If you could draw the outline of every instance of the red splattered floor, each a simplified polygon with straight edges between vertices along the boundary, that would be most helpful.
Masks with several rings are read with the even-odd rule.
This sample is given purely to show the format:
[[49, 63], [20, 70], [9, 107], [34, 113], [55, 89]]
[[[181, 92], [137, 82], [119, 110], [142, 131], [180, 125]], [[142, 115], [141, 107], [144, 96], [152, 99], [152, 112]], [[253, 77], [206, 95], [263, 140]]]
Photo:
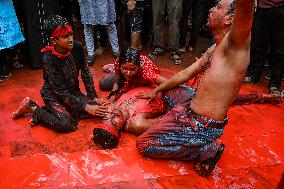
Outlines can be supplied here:
[[[10, 118], [11, 113], [18, 107], [24, 97], [30, 96], [42, 106], [42, 103], [39, 92], [42, 82], [42, 70], [31, 70], [26, 68], [22, 70], [14, 70], [12, 76], [7, 80], [0, 84], [0, 188], [85, 188], [129, 188], [133, 189], [160, 188], [248, 188], [284, 188], [283, 182], [279, 185], [284, 169], [284, 149], [282, 144], [284, 137], [284, 105], [249, 105], [238, 107], [233, 107], [228, 111], [229, 122], [221, 139], [226, 146], [224, 154], [212, 174], [207, 178], [200, 177], [193, 170], [192, 163], [168, 160], [155, 160], [141, 157], [135, 147], [136, 136], [124, 133], [117, 149], [109, 150], [102, 150], [92, 143], [92, 131], [96, 120], [82, 120], [75, 132], [67, 134], [59, 134], [40, 126], [30, 128], [29, 123], [30, 115], [14, 120]], [[176, 66], [170, 63], [167, 55], [157, 59], [156, 63], [161, 67], [162, 75], [168, 77], [192, 63], [194, 55], [183, 54], [184, 63], [180, 66]], [[106, 54], [98, 58], [96, 64], [90, 68], [94, 76], [96, 86], [98, 86], [98, 79], [103, 76], [101, 69], [103, 65], [114, 62], [109, 51]], [[241, 90], [243, 93], [260, 92], [266, 93], [267, 82], [263, 79], [258, 85], [244, 85]], [[107, 93], [98, 92], [103, 98]], [[200, 49], [206, 46], [201, 44]]]

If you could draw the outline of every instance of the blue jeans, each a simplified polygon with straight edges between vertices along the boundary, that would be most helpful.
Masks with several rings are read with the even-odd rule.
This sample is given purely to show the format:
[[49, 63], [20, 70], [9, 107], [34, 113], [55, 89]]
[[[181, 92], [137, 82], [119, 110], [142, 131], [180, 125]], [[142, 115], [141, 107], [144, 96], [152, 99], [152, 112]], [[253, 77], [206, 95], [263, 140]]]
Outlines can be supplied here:
[[[94, 25], [88, 24], [84, 24], [84, 31], [85, 39], [88, 55], [89, 56], [95, 55], [94, 54]], [[116, 25], [113, 23], [109, 23], [111, 24], [106, 25], [106, 27], [109, 39], [112, 49], [113, 52], [115, 53], [119, 51], [119, 49], [117, 33]]]

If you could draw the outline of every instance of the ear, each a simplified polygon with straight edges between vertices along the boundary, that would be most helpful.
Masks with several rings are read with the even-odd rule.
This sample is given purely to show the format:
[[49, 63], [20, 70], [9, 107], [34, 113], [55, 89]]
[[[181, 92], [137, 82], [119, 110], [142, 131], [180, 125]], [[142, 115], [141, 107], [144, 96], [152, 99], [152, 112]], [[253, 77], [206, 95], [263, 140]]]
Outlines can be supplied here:
[[232, 25], [234, 16], [234, 14], [229, 14], [225, 16], [225, 25]]

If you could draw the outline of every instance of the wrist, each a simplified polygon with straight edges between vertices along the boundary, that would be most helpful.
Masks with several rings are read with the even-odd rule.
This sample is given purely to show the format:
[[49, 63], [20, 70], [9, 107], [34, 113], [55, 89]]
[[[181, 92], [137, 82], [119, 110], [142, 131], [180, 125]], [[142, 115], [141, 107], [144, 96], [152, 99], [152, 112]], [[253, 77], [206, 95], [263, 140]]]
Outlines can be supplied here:
[[87, 112], [89, 112], [90, 108], [90, 105], [89, 104], [85, 104], [85, 106], [84, 110]]

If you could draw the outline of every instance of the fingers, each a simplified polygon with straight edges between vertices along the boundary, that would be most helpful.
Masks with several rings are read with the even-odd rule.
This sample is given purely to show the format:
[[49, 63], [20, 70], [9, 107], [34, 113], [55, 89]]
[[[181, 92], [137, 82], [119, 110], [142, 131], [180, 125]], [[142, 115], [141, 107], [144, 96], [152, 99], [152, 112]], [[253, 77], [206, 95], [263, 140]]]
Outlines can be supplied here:
[[151, 102], [155, 99], [154, 98], [150, 98], [147, 103], [148, 106], [150, 103], [153, 103]]
[[136, 98], [145, 99], [149, 99], [150, 98], [148, 94], [146, 93], [141, 92], [139, 93], [135, 96]]
[[91, 105], [89, 105], [88, 108], [87, 112], [92, 115], [97, 116], [104, 116], [110, 113], [109, 112], [109, 111], [107, 106]]
[[109, 112], [108, 108], [105, 106], [98, 106], [97, 111], [101, 113], [108, 114]]
[[11, 117], [13, 118], [11, 119], [15, 119], [16, 117], [17, 112], [13, 112]]

